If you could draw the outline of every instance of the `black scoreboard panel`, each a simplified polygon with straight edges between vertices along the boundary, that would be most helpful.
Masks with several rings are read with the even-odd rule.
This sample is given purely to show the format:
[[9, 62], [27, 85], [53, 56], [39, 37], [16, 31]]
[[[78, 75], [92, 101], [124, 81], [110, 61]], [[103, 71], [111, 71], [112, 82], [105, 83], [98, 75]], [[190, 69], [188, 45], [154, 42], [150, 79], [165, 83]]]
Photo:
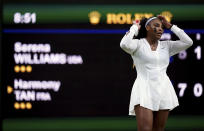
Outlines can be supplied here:
[[[159, 9], [160, 5], [67, 5], [47, 5], [33, 4], [35, 5], [23, 4], [19, 5], [10, 3], [4, 5], [3, 28], [2, 58], [3, 94], [3, 114], [5, 118], [16, 117], [49, 116], [122, 116], [128, 115], [129, 101], [132, 85], [137, 75], [135, 69], [132, 68], [132, 60], [130, 56], [120, 49], [119, 43], [125, 33], [129, 28], [133, 19], [139, 19], [143, 17], [150, 17], [161, 13], [173, 23], [185, 30], [194, 41], [193, 46], [188, 49], [172, 57], [167, 72], [175, 88], [180, 104], [181, 105], [171, 112], [175, 114], [192, 114], [203, 115], [204, 106], [202, 108], [203, 96], [203, 80], [202, 73], [203, 61], [202, 52], [204, 39], [203, 38], [204, 29], [203, 22], [204, 5], [187, 5], [181, 7], [177, 5], [164, 5]], [[176, 40], [178, 39], [171, 31], [166, 30], [162, 37], [162, 40]], [[188, 16], [185, 14], [188, 10]]]

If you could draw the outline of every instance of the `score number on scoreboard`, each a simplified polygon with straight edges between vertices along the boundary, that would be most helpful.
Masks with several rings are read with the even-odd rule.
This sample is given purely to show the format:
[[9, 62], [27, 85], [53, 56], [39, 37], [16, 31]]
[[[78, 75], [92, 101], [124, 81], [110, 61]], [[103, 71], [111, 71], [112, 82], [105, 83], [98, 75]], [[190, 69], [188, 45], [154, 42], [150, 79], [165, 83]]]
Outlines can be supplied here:
[[[197, 41], [198, 43], [201, 39], [201, 35], [200, 33], [196, 33], [196, 41], [194, 43], [193, 47], [191, 47], [193, 50], [192, 54], [193, 53], [195, 53], [196, 57], [196, 59], [198, 62], [201, 61], [202, 57], [202, 47], [199, 45], [197, 45]], [[203, 93], [203, 87], [201, 83], [198, 82], [194, 84], [193, 88], [191, 88], [193, 92], [193, 95], [198, 98], [199, 97], [201, 97]], [[185, 92], [186, 88], [187, 90], [188, 84], [184, 82], [182, 83], [178, 83], [177, 87], [180, 89], [178, 95], [180, 97], [184, 97]], [[186, 50], [182, 51], [178, 54], [179, 61], [180, 60], [182, 61], [187, 59], [188, 54]]]

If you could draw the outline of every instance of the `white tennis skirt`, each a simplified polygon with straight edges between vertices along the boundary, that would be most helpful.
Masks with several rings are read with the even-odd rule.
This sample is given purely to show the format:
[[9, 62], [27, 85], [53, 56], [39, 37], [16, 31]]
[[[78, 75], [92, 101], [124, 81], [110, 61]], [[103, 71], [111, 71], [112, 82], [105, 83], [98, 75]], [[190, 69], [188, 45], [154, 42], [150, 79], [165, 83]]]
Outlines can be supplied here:
[[140, 77], [139, 77], [136, 79], [132, 88], [130, 100], [129, 111], [129, 115], [136, 115], [134, 110], [134, 106], [139, 105], [145, 108], [149, 109], [153, 111], [157, 111], [167, 109], [171, 110], [178, 106], [179, 104], [177, 96], [172, 84], [168, 76], [165, 76], [165, 77], [159, 80], [145, 80]]

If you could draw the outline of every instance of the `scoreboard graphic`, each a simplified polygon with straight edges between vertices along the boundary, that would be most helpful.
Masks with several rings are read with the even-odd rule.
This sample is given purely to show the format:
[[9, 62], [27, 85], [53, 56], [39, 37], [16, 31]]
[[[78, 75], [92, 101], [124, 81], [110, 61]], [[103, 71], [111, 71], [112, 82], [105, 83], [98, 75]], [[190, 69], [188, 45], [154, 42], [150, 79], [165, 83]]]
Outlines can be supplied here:
[[[173, 84], [179, 99], [180, 106], [173, 110], [171, 114], [182, 114], [203, 115], [204, 108], [201, 104], [204, 102], [203, 89], [203, 57], [204, 27], [203, 23], [204, 19], [204, 5], [185, 5], [181, 6], [175, 5], [83, 5], [57, 4], [19, 4], [5, 3], [3, 9], [3, 25], [2, 60], [3, 116], [4, 118], [23, 117], [34, 117], [53, 116], [57, 117], [74, 116], [128, 116], [130, 94], [133, 83], [137, 75], [136, 71], [132, 67], [132, 61], [130, 56], [120, 49], [120, 41], [131, 25], [133, 20], [139, 20], [144, 17], [148, 18], [160, 14], [166, 17], [167, 20], [181, 28], [193, 39], [194, 43], [192, 47], [170, 58], [170, 63], [167, 73]], [[176, 40], [178, 39], [170, 30], [165, 30], [161, 40]]]

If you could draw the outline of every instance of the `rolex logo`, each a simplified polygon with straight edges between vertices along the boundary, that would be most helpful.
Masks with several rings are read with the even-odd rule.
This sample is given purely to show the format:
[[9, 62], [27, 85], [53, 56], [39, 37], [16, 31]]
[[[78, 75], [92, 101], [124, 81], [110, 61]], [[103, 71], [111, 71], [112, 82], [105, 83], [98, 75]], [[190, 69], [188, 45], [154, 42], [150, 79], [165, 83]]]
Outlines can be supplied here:
[[88, 14], [89, 18], [91, 24], [95, 25], [99, 23], [100, 21], [101, 14], [97, 11], [93, 11]]
[[173, 16], [171, 13], [172, 12], [166, 11], [164, 11], [160, 14], [165, 17], [168, 22], [170, 22]]

